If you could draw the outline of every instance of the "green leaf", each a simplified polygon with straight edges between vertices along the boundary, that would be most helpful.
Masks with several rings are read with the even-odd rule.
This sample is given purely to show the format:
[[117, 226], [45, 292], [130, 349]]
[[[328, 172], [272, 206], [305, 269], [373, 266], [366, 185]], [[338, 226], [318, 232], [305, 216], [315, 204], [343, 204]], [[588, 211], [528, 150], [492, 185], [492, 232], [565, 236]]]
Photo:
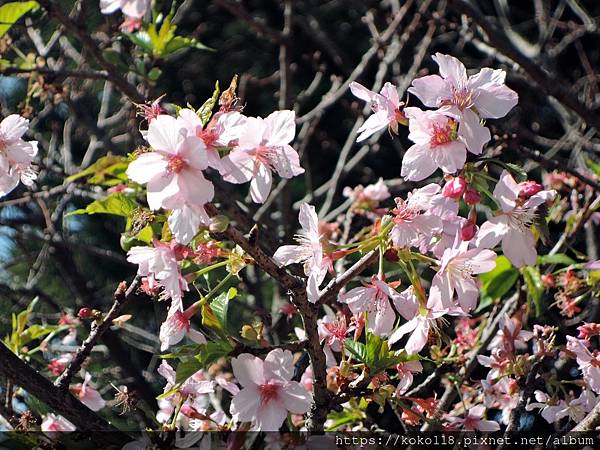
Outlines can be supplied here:
[[182, 360], [178, 365], [176, 371], [176, 383], [182, 383], [184, 382], [198, 371], [202, 369], [203, 365], [197, 359], [193, 358], [192, 359]]
[[88, 205], [85, 209], [80, 209], [67, 214], [67, 216], [87, 214], [107, 214], [128, 217], [139, 205], [131, 198], [121, 193], [113, 193], [106, 198], [101, 200], [97, 200]]
[[587, 166], [598, 176], [600, 177], [600, 164], [597, 163], [590, 159], [587, 159], [586, 162]]
[[482, 304], [484, 299], [489, 303], [489, 302], [502, 297], [513, 287], [519, 277], [519, 273], [505, 256], [499, 256], [496, 260], [496, 267], [491, 271], [480, 275], [480, 279], [482, 283], [481, 291], [482, 293]]
[[504, 166], [514, 174], [515, 176], [516, 181], [521, 182], [526, 181], [528, 177], [528, 175], [524, 168], [516, 164], [510, 163], [504, 163]]
[[145, 52], [150, 54], [153, 50], [153, 46], [152, 39], [146, 30], [141, 30], [135, 33], [126, 33], [128, 32], [122, 33], [128, 38], [137, 46], [141, 48]]
[[212, 112], [218, 100], [220, 92], [218, 80], [215, 84], [215, 88], [211, 97], [205, 101], [203, 105], [198, 109], [197, 113], [200, 118], [204, 127], [208, 122], [212, 116]]
[[[68, 182], [72, 182], [85, 177], [92, 177], [88, 180], [91, 184], [106, 185], [112, 185], [117, 184], [122, 181], [126, 181], [127, 179], [125, 172], [128, 166], [128, 161], [126, 157], [113, 155], [110, 155], [99, 158], [96, 162], [77, 174], [69, 176], [66, 180]], [[110, 180], [111, 177], [117, 180]]]
[[544, 291], [544, 287], [539, 268], [535, 266], [522, 267], [521, 271], [527, 288], [527, 298], [529, 303], [534, 305], [536, 315], [539, 316], [541, 312], [541, 304], [540, 302]]
[[38, 8], [38, 4], [37, 1], [27, 1], [25, 2], [11, 2], [0, 6], [0, 38], [2, 38], [8, 31], [23, 15], [32, 10]]
[[170, 55], [178, 51], [183, 49], [190, 48], [210, 51], [214, 51], [214, 49], [208, 47], [201, 43], [195, 39], [187, 37], [179, 36], [174, 36], [167, 42], [160, 56], [165, 57]]
[[227, 315], [228, 311], [229, 301], [233, 299], [237, 294], [237, 290], [234, 288], [230, 288], [228, 291], [221, 294], [212, 301], [210, 305], [212, 311], [214, 315], [218, 321], [221, 329], [227, 330], [228, 326]]
[[135, 234], [135, 239], [146, 243], [149, 244], [153, 241], [154, 234], [153, 229], [151, 225], [146, 225], [136, 236]]
[[233, 348], [229, 342], [225, 340], [220, 341], [210, 341], [206, 344], [199, 347], [201, 348], [200, 352], [195, 358], [201, 363], [204, 368], [216, 361], [220, 358], [228, 355], [233, 349]]
[[538, 265], [549, 264], [569, 265], [576, 264], [576, 261], [563, 253], [551, 255], [542, 255], [538, 256], [537, 261]]
[[367, 364], [367, 350], [366, 346], [362, 343], [353, 340], [347, 339], [345, 342], [345, 347], [348, 352], [356, 359], [364, 364]]
[[45, 336], [51, 333], [60, 327], [57, 325], [44, 325], [34, 324], [26, 329], [20, 336], [20, 346], [25, 345], [30, 342], [43, 336]]

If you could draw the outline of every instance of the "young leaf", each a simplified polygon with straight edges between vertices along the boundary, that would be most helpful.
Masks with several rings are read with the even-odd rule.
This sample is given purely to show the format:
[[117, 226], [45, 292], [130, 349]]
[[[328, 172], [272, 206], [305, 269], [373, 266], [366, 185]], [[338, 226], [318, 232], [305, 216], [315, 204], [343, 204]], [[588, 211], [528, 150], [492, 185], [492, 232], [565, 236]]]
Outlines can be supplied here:
[[107, 214], [128, 217], [139, 205], [131, 198], [121, 193], [115, 193], [110, 195], [106, 198], [101, 200], [97, 200], [88, 205], [85, 209], [80, 209], [67, 214], [67, 216], [87, 214]]
[[35, 1], [28, 1], [24, 2], [11, 2], [0, 6], [0, 39], [4, 36], [12, 26], [16, 22], [25, 14], [30, 11], [37, 8], [40, 5]]

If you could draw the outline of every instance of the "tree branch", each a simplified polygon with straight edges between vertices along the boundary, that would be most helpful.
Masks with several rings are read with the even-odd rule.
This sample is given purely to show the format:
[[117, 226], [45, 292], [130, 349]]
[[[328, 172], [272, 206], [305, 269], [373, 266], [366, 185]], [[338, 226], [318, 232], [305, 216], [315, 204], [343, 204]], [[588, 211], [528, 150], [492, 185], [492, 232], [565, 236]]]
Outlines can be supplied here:
[[114, 293], [114, 302], [110, 310], [103, 319], [101, 323], [94, 327], [77, 352], [75, 356], [63, 373], [56, 379], [54, 385], [61, 390], [67, 390], [72, 378], [79, 370], [84, 362], [90, 354], [94, 346], [100, 337], [108, 330], [111, 325], [113, 320], [117, 317], [124, 306], [130, 299], [134, 298], [141, 280], [141, 276], [136, 276], [130, 286], [127, 289], [125, 282], [122, 282]]
[[120, 443], [127, 442], [128, 436], [114, 427], [109, 423], [89, 409], [68, 391], [61, 390], [12, 352], [4, 343], [0, 342], [0, 374], [12, 380], [18, 380], [18, 384], [29, 393], [47, 405], [55, 412], [63, 416], [81, 430], [103, 432], [96, 435], [97, 443]]

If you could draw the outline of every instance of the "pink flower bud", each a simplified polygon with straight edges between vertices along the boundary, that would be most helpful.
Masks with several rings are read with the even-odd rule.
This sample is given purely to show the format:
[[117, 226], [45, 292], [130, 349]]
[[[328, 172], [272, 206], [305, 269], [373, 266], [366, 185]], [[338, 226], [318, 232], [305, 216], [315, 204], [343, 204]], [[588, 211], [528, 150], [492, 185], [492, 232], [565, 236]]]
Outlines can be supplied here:
[[475, 190], [471, 188], [467, 188], [464, 193], [463, 198], [463, 199], [467, 205], [473, 205], [478, 204], [481, 200], [481, 195]]
[[445, 197], [455, 199], [459, 199], [464, 192], [467, 186], [465, 179], [461, 176], [455, 177], [447, 181], [442, 190], [442, 195]]
[[534, 181], [526, 181], [519, 184], [521, 189], [519, 193], [519, 198], [527, 199], [541, 191], [544, 188], [540, 184]]
[[468, 222], [461, 230], [461, 239], [464, 241], [470, 241], [475, 235], [477, 231], [477, 225], [471, 222]]

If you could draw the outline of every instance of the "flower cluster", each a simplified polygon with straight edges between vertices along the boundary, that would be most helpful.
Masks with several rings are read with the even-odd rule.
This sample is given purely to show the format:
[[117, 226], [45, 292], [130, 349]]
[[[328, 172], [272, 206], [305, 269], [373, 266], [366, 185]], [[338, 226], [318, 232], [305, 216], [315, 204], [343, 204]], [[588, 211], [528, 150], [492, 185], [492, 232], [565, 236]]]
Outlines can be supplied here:
[[17, 187], [20, 181], [27, 186], [32, 186], [37, 177], [36, 173], [32, 166], [32, 162], [38, 152], [37, 141], [25, 141], [23, 138], [24, 134], [28, 131], [29, 121], [18, 115], [14, 114], [6, 117], [0, 123], [0, 197], [5, 196]]

